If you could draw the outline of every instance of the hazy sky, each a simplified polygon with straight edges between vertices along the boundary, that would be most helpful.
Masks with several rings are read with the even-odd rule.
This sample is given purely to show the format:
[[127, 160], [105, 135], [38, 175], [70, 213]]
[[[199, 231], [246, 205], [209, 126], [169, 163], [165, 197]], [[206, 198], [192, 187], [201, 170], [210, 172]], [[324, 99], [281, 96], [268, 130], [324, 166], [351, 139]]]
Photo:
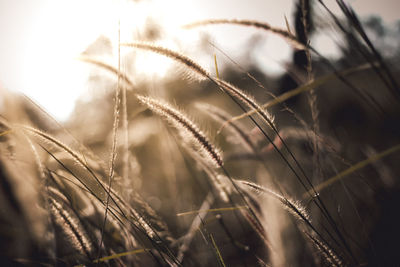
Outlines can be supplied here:
[[[74, 101], [86, 89], [85, 84], [88, 69], [73, 59], [101, 34], [107, 35], [114, 39], [117, 27], [117, 19], [121, 10], [113, 6], [122, 1], [110, 0], [70, 0], [66, 1], [46, 0], [0, 0], [0, 86], [22, 91], [46, 108], [58, 119], [65, 119], [72, 109]], [[151, 13], [165, 25], [178, 28], [180, 24], [200, 19], [215, 18], [238, 18], [264, 21], [279, 27], [285, 27], [284, 14], [291, 21], [293, 0], [153, 0], [154, 5], [139, 4], [135, 9], [136, 13], [124, 14], [137, 23], [141, 20], [145, 20], [146, 14]], [[264, 44], [249, 58], [261, 66], [265, 71], [276, 72], [280, 70], [282, 62], [290, 57], [290, 49], [286, 43], [278, 38], [268, 35]], [[213, 35], [218, 37], [213, 40], [232, 57], [239, 60], [242, 53], [241, 45], [247, 43], [253, 31], [239, 27], [219, 26], [206, 28]], [[351, 0], [351, 4], [360, 16], [374, 14], [382, 16], [385, 22], [392, 23], [400, 18], [398, 12], [400, 8], [400, 0]], [[333, 0], [324, 1], [335, 10], [335, 5]], [[209, 59], [201, 59], [211, 63], [212, 54]]]

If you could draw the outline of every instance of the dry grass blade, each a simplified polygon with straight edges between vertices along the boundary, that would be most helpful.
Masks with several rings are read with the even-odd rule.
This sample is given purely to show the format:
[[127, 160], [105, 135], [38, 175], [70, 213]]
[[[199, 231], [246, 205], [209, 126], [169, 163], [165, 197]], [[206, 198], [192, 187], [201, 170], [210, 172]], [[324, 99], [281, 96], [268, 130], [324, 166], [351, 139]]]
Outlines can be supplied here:
[[238, 206], [234, 207], [229, 207], [221, 208], [203, 209], [190, 211], [178, 213], [177, 216], [183, 216], [196, 214], [204, 212], [220, 212], [231, 211], [241, 209], [246, 209], [249, 207], [245, 206]]
[[[111, 193], [112, 183], [114, 179], [115, 167], [115, 163], [117, 155], [116, 151], [117, 147], [118, 140], [117, 136], [117, 132], [119, 124], [120, 114], [121, 91], [123, 90], [120, 86], [121, 75], [120, 64], [120, 39], [118, 39], [118, 70], [117, 75], [118, 73], [117, 87], [115, 88], [114, 109], [114, 118], [112, 134], [112, 146], [110, 156], [110, 161], [108, 178], [107, 195], [104, 214], [103, 224], [101, 230], [101, 235], [98, 253], [98, 258], [100, 258], [101, 249], [103, 244], [104, 231], [108, 213], [110, 197]], [[124, 119], [128, 118], [127, 117], [126, 110], [124, 110]], [[124, 93], [125, 98], [122, 100], [126, 101], [126, 92], [124, 89], [125, 95]], [[127, 102], [123, 103], [123, 108], [126, 108], [126, 103]], [[127, 150], [123, 152], [128, 153]], [[125, 164], [124, 167], [125, 170]]]
[[196, 27], [217, 24], [232, 24], [237, 25], [254, 27], [262, 29], [276, 34], [288, 40], [290, 44], [294, 47], [298, 49], [305, 49], [305, 45], [300, 42], [297, 38], [287, 31], [279, 28], [273, 27], [266, 23], [255, 21], [250, 20], [226, 19], [214, 19], [210, 20], [205, 20], [192, 23], [182, 26], [185, 28], [190, 29]]
[[216, 74], [216, 77], [219, 79], [220, 78], [219, 73], [218, 67], [216, 54], [214, 54], [214, 62]]
[[288, 20], [286, 16], [286, 14], [284, 17], [287, 30], [290, 35], [294, 35], [292, 34], [292, 30], [290, 29], [290, 25]]
[[226, 267], [226, 266], [223, 259], [220, 251], [216, 243], [212, 234], [209, 234], [209, 237], [215, 250], [215, 251], [218, 261], [222, 267]]
[[[128, 112], [127, 105], [128, 107], [127, 98], [127, 89], [124, 85], [121, 89], [122, 90], [121, 101], [122, 119], [123, 141], [123, 145], [124, 149], [122, 157], [123, 159], [123, 165], [122, 176], [124, 183], [125, 187], [131, 187], [129, 176], [129, 158], [130, 154], [129, 147], [129, 129]], [[120, 87], [121, 78], [121, 74], [123, 74], [121, 70], [121, 53], [120, 48], [121, 50], [120, 31], [120, 20], [118, 26], [118, 73], [119, 71], [118, 80], [118, 87]]]
[[[361, 161], [357, 163], [345, 170], [330, 178], [316, 186], [315, 185], [315, 190], [319, 193], [326, 188], [331, 185], [339, 181], [348, 175], [374, 162], [380, 159], [396, 152], [400, 150], [400, 144], [398, 144], [371, 157], [365, 160]], [[311, 190], [303, 195], [304, 198], [307, 198], [311, 192]]]
[[[337, 78], [337, 74], [333, 73], [318, 78], [311, 81], [294, 89], [274, 98], [274, 99], [260, 106], [264, 109], [268, 108], [283, 102], [295, 96], [300, 94], [311, 90], [316, 89], [322, 85]], [[362, 65], [347, 69], [339, 72], [340, 75], [345, 76], [372, 68], [371, 64], [367, 63]], [[227, 122], [231, 122], [245, 118], [257, 112], [256, 110], [252, 110], [248, 112], [238, 116], [234, 117]]]
[[[212, 193], [208, 193], [201, 206], [199, 212], [196, 212], [197, 216], [193, 220], [189, 229], [183, 238], [182, 243], [180, 246], [177, 257], [178, 262], [182, 263], [184, 256], [185, 252], [190, 248], [190, 244], [192, 241], [197, 230], [206, 216], [210, 208], [214, 201], [214, 198]], [[181, 216], [179, 213], [177, 216]]]
[[137, 250], [128, 251], [111, 255], [110, 256], [106, 256], [93, 261], [93, 263], [103, 262], [122, 257], [130, 255], [138, 254], [147, 252], [150, 249], [135, 249]]
[[4, 131], [0, 133], [0, 137], [3, 136], [7, 135], [8, 134], [12, 133], [12, 130], [7, 130], [5, 131]]

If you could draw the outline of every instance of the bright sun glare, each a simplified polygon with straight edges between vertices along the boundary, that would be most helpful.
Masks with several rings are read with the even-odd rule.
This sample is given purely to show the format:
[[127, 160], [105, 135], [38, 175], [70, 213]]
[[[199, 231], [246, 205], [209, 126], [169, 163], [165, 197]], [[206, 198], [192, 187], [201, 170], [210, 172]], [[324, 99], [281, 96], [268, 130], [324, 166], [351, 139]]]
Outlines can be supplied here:
[[[46, 109], [55, 119], [66, 120], [73, 110], [75, 101], [87, 90], [87, 81], [91, 67], [75, 59], [102, 34], [111, 41], [113, 49], [112, 57], [105, 60], [117, 67], [118, 27], [120, 21], [120, 37], [122, 42], [139, 41], [139, 31], [143, 30], [149, 18], [153, 19], [162, 29], [163, 36], [158, 44], [173, 49], [190, 51], [189, 55], [195, 55], [200, 36], [196, 31], [186, 31], [180, 28], [184, 24], [201, 19], [218, 18], [241, 18], [267, 21], [274, 26], [285, 27], [283, 15], [287, 16], [290, 22], [292, 0], [282, 0], [279, 5], [272, 5], [264, 0], [252, 0], [250, 5], [242, 0], [153, 0], [149, 1], [107, 0], [73, 0], [67, 1], [37, 0], [35, 10], [30, 13], [31, 18], [24, 20], [24, 16], [15, 18], [14, 13], [6, 14], [12, 19], [21, 20], [24, 25], [24, 34], [20, 33], [22, 38], [16, 41], [18, 48], [14, 48], [18, 55], [1, 55], [11, 59], [3, 61], [1, 82], [8, 88], [22, 91]], [[250, 61], [257, 63], [262, 70], [277, 73], [283, 70], [282, 63], [290, 58], [290, 48], [282, 39], [272, 35], [264, 35], [262, 40], [268, 40], [250, 54]], [[232, 57], [244, 54], [243, 46], [254, 31], [250, 29], [230, 28], [220, 26], [207, 28], [213, 41]], [[146, 77], [153, 80], [164, 77], [171, 69], [171, 60], [143, 51], [136, 51], [135, 56], [135, 77]], [[213, 66], [213, 57], [212, 53], [205, 58], [200, 56], [195, 59], [205, 66]], [[21, 7], [26, 9], [25, 2], [15, 1], [16, 10]], [[122, 55], [135, 50], [124, 46], [121, 50]], [[4, 42], [11, 37], [6, 34], [2, 37]], [[0, 18], [0, 22], [6, 25], [7, 21]], [[0, 2], [3, 8], [8, 7], [4, 2]], [[322, 47], [327, 47], [328, 42], [324, 41]], [[334, 51], [332, 45], [329, 50]], [[14, 67], [8, 67], [12, 63]]]
[[[74, 101], [84, 89], [88, 69], [74, 59], [104, 30], [110, 30], [110, 21], [102, 19], [108, 4], [104, 1], [71, 1], [67, 2], [45, 1], [30, 27], [29, 34], [26, 38], [25, 48], [22, 52], [24, 61], [21, 67], [21, 78], [18, 88], [45, 107], [52, 114], [59, 119], [65, 119], [72, 110]], [[95, 14], [91, 14], [95, 3], [99, 8]]]
[[[74, 108], [74, 102], [86, 89], [86, 83], [89, 72], [89, 66], [77, 60], [78, 56], [101, 35], [108, 37], [111, 41], [114, 50], [111, 64], [117, 65], [117, 58], [118, 22], [120, 21], [120, 27], [121, 41], [130, 42], [135, 37], [135, 33], [144, 27], [149, 14], [157, 18], [157, 22], [167, 29], [179, 29], [179, 25], [185, 20], [185, 16], [173, 16], [171, 1], [136, 1], [87, 0], [55, 1], [45, 0], [29, 26], [28, 34], [25, 38], [25, 44], [21, 56], [23, 63], [20, 67], [20, 77], [12, 86], [22, 91], [41, 105], [59, 120], [65, 120]], [[136, 63], [141, 68], [135, 68], [137, 76], [146, 74], [154, 78], [159, 78], [166, 74], [170, 66], [170, 61], [155, 56], [149, 53], [136, 53]], [[172, 43], [164, 44], [174, 49]]]
[[[17, 88], [45, 108], [51, 115], [60, 120], [66, 120], [74, 108], [74, 103], [88, 88], [86, 81], [92, 66], [79, 62], [76, 58], [101, 35], [105, 36], [111, 41], [113, 49], [113, 56], [104, 60], [116, 67], [118, 63], [117, 54], [118, 26], [120, 21], [120, 34], [121, 42], [140, 41], [139, 34], [143, 29], [149, 18], [155, 20], [157, 24], [162, 27], [162, 39], [157, 44], [184, 52], [190, 51], [191, 56], [198, 54], [197, 49], [201, 36], [198, 32], [184, 30], [180, 27], [187, 23], [202, 19], [207, 19], [219, 12], [223, 18], [236, 17], [243, 13], [244, 18], [252, 16], [256, 19], [262, 19], [265, 12], [254, 12], [254, 7], [247, 10], [241, 1], [226, 1], [214, 2], [210, 0], [196, 1], [170, 0], [133, 1], [121, 0], [91, 0], [81, 1], [77, 0], [63, 1], [40, 0], [41, 6], [27, 30], [28, 34], [24, 38], [25, 45], [21, 52], [22, 64], [19, 68], [16, 81], [8, 88]], [[146, 51], [136, 51], [135, 56], [135, 77], [146, 77], [152, 79], [163, 78], [171, 69], [172, 61]], [[232, 31], [222, 27], [206, 28], [212, 37], [217, 36], [216, 41], [218, 45], [224, 40], [222, 49], [229, 54], [232, 50], [237, 54], [244, 54], [237, 50], [253, 32], [248, 30], [238, 29]], [[267, 52], [267, 56], [273, 61], [277, 61], [276, 57], [289, 56], [289, 49], [279, 38], [270, 37], [266, 51], [275, 51], [268, 46], [274, 45], [279, 47], [279, 53]], [[213, 66], [213, 54], [198, 57], [194, 58], [205, 66]], [[121, 47], [121, 55], [135, 50], [131, 48]], [[260, 5], [262, 1], [257, 0], [252, 3]], [[273, 42], [278, 39], [278, 46]], [[270, 70], [274, 62], [268, 66]], [[121, 65], [123, 71], [125, 66]]]

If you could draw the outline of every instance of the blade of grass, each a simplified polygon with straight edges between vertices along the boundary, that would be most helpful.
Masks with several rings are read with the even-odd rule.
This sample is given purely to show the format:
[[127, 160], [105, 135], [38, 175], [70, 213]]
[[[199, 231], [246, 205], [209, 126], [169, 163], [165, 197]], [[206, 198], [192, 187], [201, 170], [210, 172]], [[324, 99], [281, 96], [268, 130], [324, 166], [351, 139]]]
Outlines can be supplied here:
[[[352, 173], [376, 161], [380, 159], [396, 152], [400, 150], [400, 144], [398, 144], [371, 157], [365, 160], [359, 162], [355, 164], [347, 169], [328, 179], [315, 187], [315, 190], [319, 193], [323, 190], [327, 188], [329, 186], [335, 183]], [[313, 192], [309, 191], [307, 193], [303, 194], [303, 198], [307, 198], [306, 197]]]
[[219, 80], [220, 78], [218, 68], [217, 59], [216, 54], [214, 54], [214, 61], [216, 72], [216, 76]]
[[[117, 150], [118, 139], [117, 136], [117, 131], [119, 126], [120, 112], [121, 106], [120, 108], [121, 96], [122, 90], [120, 84], [121, 80], [120, 61], [120, 21], [118, 21], [118, 73], [117, 86], [115, 90], [115, 97], [114, 102], [115, 100], [114, 109], [114, 119], [112, 133], [113, 139], [110, 158], [109, 173], [109, 178], [107, 191], [107, 195], [104, 214], [103, 224], [101, 230], [101, 235], [98, 253], [98, 258], [100, 258], [101, 250], [103, 243], [104, 232], [108, 214], [109, 204], [111, 193], [112, 183], [114, 179], [115, 165], [116, 158], [117, 154], [116, 150]], [[126, 107], [126, 105], [123, 106]]]
[[109, 260], [119, 258], [125, 256], [137, 254], [146, 252], [150, 249], [137, 249], [135, 250], [129, 251], [115, 254], [108, 256], [103, 257], [95, 260], [92, 262], [95, 263], [104, 262]]
[[[333, 73], [332, 74], [328, 74], [313, 80], [281, 95], [276, 97], [261, 106], [265, 109], [283, 102], [301, 93], [315, 89], [328, 82], [337, 78], [337, 74]], [[368, 62], [367, 64], [360, 65], [355, 67], [344, 70], [339, 72], [341, 75], [345, 76], [361, 71], [369, 69], [372, 67]], [[234, 117], [228, 121], [221, 127], [219, 131], [221, 131], [228, 123], [245, 118], [257, 112], [256, 110], [252, 110], [248, 112], [238, 116]]]
[[201, 212], [194, 218], [189, 228], [189, 229], [185, 235], [182, 240], [182, 244], [180, 245], [178, 253], [177, 258], [180, 263], [182, 263], [186, 252], [190, 247], [190, 244], [193, 240], [195, 234], [199, 228], [203, 219], [207, 216], [207, 211], [214, 202], [216, 200], [211, 192], [209, 193], [208, 193], [202, 204], [200, 208]]
[[246, 209], [249, 207], [245, 206], [238, 206], [234, 207], [226, 207], [222, 208], [204, 209], [196, 210], [179, 213], [178, 212], [177, 216], [184, 216], [189, 215], [196, 214], [204, 212], [220, 212], [236, 210], [241, 209]]
[[216, 244], [216, 243], [212, 234], [210, 232], [209, 237], [215, 250], [217, 258], [221, 266], [226, 267], [226, 266], [223, 259], [219, 249], [217, 245]]
[[7, 130], [5, 131], [4, 131], [0, 133], [0, 137], [11, 133], [14, 131], [10, 130]]

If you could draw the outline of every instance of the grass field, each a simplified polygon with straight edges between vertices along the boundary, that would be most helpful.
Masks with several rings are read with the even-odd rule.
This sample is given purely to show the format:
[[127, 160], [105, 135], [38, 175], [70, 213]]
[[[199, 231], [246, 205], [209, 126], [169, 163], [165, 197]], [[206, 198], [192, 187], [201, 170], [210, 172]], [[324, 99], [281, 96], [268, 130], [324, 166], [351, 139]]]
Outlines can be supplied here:
[[[252, 65], [245, 67], [214, 45], [215, 55], [209, 55], [214, 67], [208, 70], [186, 53], [161, 45], [157, 27], [149, 29], [147, 39], [118, 41], [117, 64], [112, 65], [96, 54], [96, 45], [107, 52], [111, 42], [102, 37], [92, 47], [93, 51], [78, 58], [93, 69], [88, 80], [93, 92], [100, 92], [89, 101], [81, 99], [67, 122], [60, 124], [28, 98], [1, 88], [0, 129], [0, 260], [1, 266], [398, 266], [397, 250], [400, 234], [398, 208], [399, 202], [400, 119], [399, 55], [397, 45], [386, 39], [387, 31], [377, 18], [362, 21], [344, 1], [336, 1], [342, 14], [334, 14], [320, 1], [299, 0], [294, 17], [294, 25], [278, 28], [265, 22], [222, 18], [195, 22], [183, 26], [183, 30], [197, 32], [221, 25], [253, 29], [283, 38], [293, 47], [293, 61], [286, 65], [287, 72], [281, 76], [268, 76]], [[140, 54], [154, 55], [154, 67], [158, 59], [173, 62], [173, 70], [160, 80], [141, 79], [129, 65]], [[313, 45], [313, 36], [324, 34], [328, 27], [341, 37], [339, 59], [325, 58]], [[218, 67], [220, 61], [229, 62], [222, 70]], [[201, 47], [207, 49], [214, 44], [206, 42]]]

